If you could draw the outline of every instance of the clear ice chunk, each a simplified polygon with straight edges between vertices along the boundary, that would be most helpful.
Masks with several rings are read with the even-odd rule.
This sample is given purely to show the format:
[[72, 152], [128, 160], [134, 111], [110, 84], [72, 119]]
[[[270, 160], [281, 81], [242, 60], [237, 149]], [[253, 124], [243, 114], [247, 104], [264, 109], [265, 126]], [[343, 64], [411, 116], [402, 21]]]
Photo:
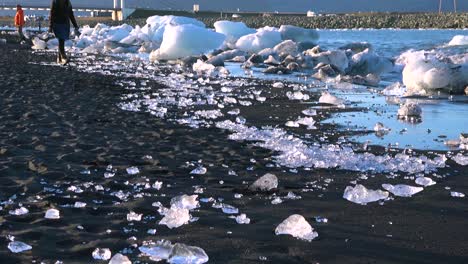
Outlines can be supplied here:
[[60, 219], [60, 211], [56, 209], [51, 208], [53, 209], [48, 209], [45, 214], [45, 218], [48, 219]]
[[127, 256], [123, 255], [119, 253], [118, 253], [114, 255], [109, 262], [109, 264], [132, 264], [132, 263]]
[[192, 210], [199, 207], [200, 205], [198, 201], [197, 202], [198, 195], [184, 195], [186, 194], [178, 196], [172, 198], [170, 203], [173, 208], [185, 209]]
[[278, 187], [278, 178], [273, 174], [267, 173], [261, 177], [256, 180], [253, 184], [249, 186], [249, 189], [253, 191], [269, 191]]
[[31, 250], [32, 248], [31, 246], [23, 242], [19, 241], [13, 241], [8, 244], [8, 248], [11, 252], [15, 253], [19, 253], [25, 251]]
[[280, 224], [279, 224], [275, 230], [275, 234], [278, 235], [284, 234], [292, 236], [303, 240], [310, 241], [319, 236], [318, 234], [306, 220], [302, 215], [295, 214], [290, 216], [286, 219]]
[[139, 173], [140, 172], [138, 168], [136, 167], [130, 167], [126, 169], [127, 173], [127, 174], [131, 175], [135, 175]]
[[344, 191], [343, 198], [347, 200], [358, 204], [365, 205], [368, 203], [377, 201], [388, 198], [389, 193], [385, 191], [379, 190], [375, 190], [367, 189], [365, 186], [358, 184], [357, 185], [353, 187], [351, 186], [347, 186]]
[[190, 216], [189, 211], [188, 209], [174, 208], [170, 208], [164, 213], [164, 217], [160, 220], [159, 225], [166, 225], [169, 229], [176, 228], [188, 223], [190, 220]]
[[382, 184], [382, 188], [383, 188], [396, 196], [405, 197], [410, 197], [417, 193], [418, 193], [424, 190], [424, 188], [422, 187], [413, 186], [402, 184], [393, 185], [389, 184]]
[[437, 183], [430, 178], [426, 177], [418, 177], [417, 179], [416, 177], [415, 183], [417, 184], [425, 187], [434, 185]]
[[199, 167], [198, 167], [194, 169], [189, 173], [191, 174], [202, 175], [206, 173], [207, 171], [207, 169], [205, 167], [201, 166]]

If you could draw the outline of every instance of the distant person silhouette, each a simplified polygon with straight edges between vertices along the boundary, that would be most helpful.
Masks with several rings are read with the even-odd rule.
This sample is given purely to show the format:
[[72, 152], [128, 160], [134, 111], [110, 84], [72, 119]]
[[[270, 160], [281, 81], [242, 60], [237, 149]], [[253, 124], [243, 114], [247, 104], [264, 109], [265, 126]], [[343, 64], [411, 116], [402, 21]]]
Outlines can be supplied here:
[[23, 32], [23, 28], [25, 24], [24, 16], [24, 12], [21, 5], [17, 5], [17, 11], [15, 17], [15, 25], [17, 28], [20, 39], [20, 41], [25, 40], [25, 38]]
[[49, 20], [50, 22], [49, 28], [49, 32], [53, 32], [59, 41], [59, 50], [58, 54], [57, 63], [66, 65], [69, 61], [66, 55], [65, 50], [65, 41], [70, 39], [70, 20], [75, 28], [75, 34], [79, 36], [79, 28], [75, 18], [70, 0], [52, 0]]

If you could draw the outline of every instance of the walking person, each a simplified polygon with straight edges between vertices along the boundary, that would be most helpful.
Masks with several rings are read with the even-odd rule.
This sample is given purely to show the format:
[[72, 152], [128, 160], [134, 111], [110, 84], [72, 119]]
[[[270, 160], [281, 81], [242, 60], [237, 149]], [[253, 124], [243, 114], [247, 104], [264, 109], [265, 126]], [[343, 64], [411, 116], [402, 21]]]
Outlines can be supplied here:
[[23, 28], [25, 24], [24, 15], [24, 11], [22, 10], [22, 6], [18, 4], [17, 7], [17, 11], [15, 17], [15, 25], [17, 28], [18, 34], [20, 38], [20, 42], [21, 41], [25, 40], [25, 37], [23, 33]]
[[49, 21], [50, 21], [49, 32], [53, 32], [59, 41], [59, 49], [58, 54], [57, 63], [65, 65], [69, 62], [65, 52], [65, 41], [70, 39], [70, 20], [75, 28], [75, 34], [79, 36], [79, 28], [75, 18], [70, 0], [52, 0]]

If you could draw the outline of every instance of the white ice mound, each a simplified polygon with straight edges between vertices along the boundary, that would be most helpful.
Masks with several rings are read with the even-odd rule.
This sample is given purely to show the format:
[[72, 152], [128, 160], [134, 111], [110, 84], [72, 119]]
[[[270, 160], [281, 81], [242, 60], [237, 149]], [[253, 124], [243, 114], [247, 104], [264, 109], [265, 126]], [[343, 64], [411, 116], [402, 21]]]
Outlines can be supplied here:
[[267, 48], [272, 48], [278, 44], [282, 41], [280, 33], [277, 28], [269, 27], [265, 27], [257, 30], [257, 32], [252, 34], [246, 35], [240, 38], [236, 43], [236, 47], [240, 50], [248, 52], [255, 53]]
[[152, 27], [155, 28], [159, 28], [160, 26], [171, 25], [180, 25], [191, 24], [200, 27], [205, 27], [205, 24], [202, 22], [193, 18], [186, 17], [180, 16], [175, 16], [169, 15], [165, 16], [161, 16], [155, 15], [157, 16], [152, 16], [147, 18], [146, 23]]
[[464, 155], [460, 153], [458, 153], [458, 154], [452, 157], [452, 161], [453, 160], [460, 165], [464, 166], [468, 165], [468, 155]]
[[257, 191], [269, 191], [278, 187], [278, 178], [273, 174], [267, 173], [258, 179], [250, 186], [249, 187], [250, 190]]
[[236, 41], [241, 37], [246, 35], [255, 33], [257, 31], [254, 29], [250, 28], [245, 25], [246, 24], [242, 22], [224, 21], [218, 21], [214, 23], [214, 27], [216, 31], [225, 35], [226, 35], [226, 40], [229, 42]]
[[60, 219], [60, 211], [56, 209], [48, 209], [45, 214], [45, 218], [48, 219]]
[[153, 51], [152, 56], [158, 60], [169, 60], [204, 54], [221, 47], [225, 39], [224, 35], [211, 30], [190, 24], [185, 25], [171, 26], [170, 25], [166, 26], [160, 49]]
[[319, 39], [319, 35], [317, 31], [313, 29], [307, 29], [295, 26], [289, 25], [282, 25], [279, 30], [280, 33], [283, 40], [291, 40], [295, 42], [317, 43], [318, 39]]
[[353, 187], [351, 186], [347, 186], [344, 192], [343, 197], [345, 199], [352, 202], [363, 205], [366, 205], [367, 203], [374, 202], [388, 198], [389, 193], [385, 191], [379, 190], [375, 190], [367, 189], [365, 186], [358, 184], [357, 185]]
[[23, 242], [19, 241], [13, 241], [8, 244], [8, 248], [11, 252], [15, 253], [19, 253], [25, 251], [31, 250], [32, 248], [31, 246]]
[[295, 214], [290, 216], [277, 226], [275, 230], [275, 234], [278, 235], [286, 234], [303, 240], [310, 241], [319, 236], [318, 234], [306, 220], [303, 216], [298, 214]]
[[393, 185], [391, 184], [382, 184], [382, 188], [390, 192], [396, 196], [405, 197], [410, 197], [417, 193], [418, 193], [424, 190], [424, 188], [422, 187], [413, 186], [402, 184]]
[[191, 210], [199, 207], [200, 205], [198, 200], [197, 202], [198, 195], [184, 195], [186, 194], [178, 196], [172, 198], [170, 203], [172, 208], [186, 209]]
[[119, 253], [118, 253], [114, 255], [109, 262], [109, 264], [132, 264], [132, 263], [127, 256], [123, 255]]
[[344, 106], [344, 100], [333, 95], [326, 91], [325, 92], [324, 91], [319, 99], [319, 103], [329, 104], [339, 106]]
[[176, 264], [200, 264], [208, 262], [209, 258], [205, 251], [201, 247], [190, 246], [180, 243], [172, 244], [170, 241], [162, 240], [155, 243], [151, 242], [147, 242], [142, 246], [138, 249], [144, 254], [150, 257], [150, 259], [156, 261], [165, 260], [169, 263]]
[[426, 51], [408, 51], [400, 56], [399, 60], [405, 64], [403, 71], [403, 82], [407, 88], [407, 95], [432, 93], [436, 90], [441, 90], [448, 91], [459, 94], [463, 93], [465, 88], [468, 84], [468, 62], [467, 64], [468, 53], [462, 54], [455, 56], [448, 56], [442, 52], [434, 52], [426, 53]]
[[159, 225], [166, 225], [169, 229], [176, 228], [188, 223], [190, 220], [190, 216], [189, 211], [188, 209], [178, 208], [173, 207], [164, 212], [164, 218], [160, 220]]
[[399, 118], [418, 117], [416, 118], [421, 117], [422, 111], [420, 106], [416, 104], [408, 102], [407, 101], [404, 105], [400, 106], [400, 107], [397, 114]]
[[297, 55], [299, 51], [297, 43], [291, 40], [286, 40], [276, 45], [273, 49], [277, 54], [286, 54], [290, 55], [295, 56]]
[[455, 46], [464, 45], [468, 45], [468, 35], [457, 35], [452, 38], [452, 39], [448, 44], [448, 46]]

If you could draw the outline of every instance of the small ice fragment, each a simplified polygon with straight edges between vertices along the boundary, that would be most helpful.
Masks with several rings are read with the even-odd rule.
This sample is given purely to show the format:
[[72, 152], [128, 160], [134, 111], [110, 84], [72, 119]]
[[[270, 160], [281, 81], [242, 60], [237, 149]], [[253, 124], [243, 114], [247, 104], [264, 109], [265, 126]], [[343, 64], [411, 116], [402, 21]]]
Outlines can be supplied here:
[[301, 117], [303, 118], [299, 118], [296, 122], [301, 125], [307, 126], [307, 129], [315, 129], [317, 128], [313, 125], [316, 123], [315, 120], [314, 121], [312, 117]]
[[207, 255], [204, 250], [198, 247], [190, 246], [184, 244], [178, 243], [173, 245], [170, 241], [162, 240], [155, 243], [152, 243], [141, 246], [139, 249], [142, 253], [150, 257], [150, 259], [154, 261], [167, 260], [168, 263], [177, 264], [199, 264], [206, 263], [209, 259]]
[[328, 219], [324, 217], [320, 216], [316, 216], [315, 219], [316, 222], [321, 223], [328, 223]]
[[238, 224], [249, 224], [250, 222], [250, 218], [247, 217], [246, 214], [241, 214], [237, 216], [236, 217], [235, 219]]
[[148, 229], [147, 232], [147, 234], [155, 235], [157, 232], [157, 230], [155, 229]]
[[202, 175], [206, 173], [207, 171], [207, 169], [205, 167], [201, 166], [199, 167], [198, 167], [194, 169], [189, 173], [191, 174]]
[[306, 100], [310, 99], [309, 95], [303, 93], [299, 91], [294, 91], [296, 92], [287, 92], [286, 95], [287, 96], [289, 100]]
[[417, 179], [416, 177], [415, 183], [417, 184], [425, 187], [434, 185], [437, 183], [430, 178], [426, 177], [418, 177]]
[[408, 103], [409, 102], [406, 103], [400, 107], [397, 114], [399, 118], [416, 117], [420, 117], [422, 113], [421, 107], [419, 105], [412, 103]]
[[344, 192], [343, 197], [343, 198], [347, 200], [358, 204], [365, 205], [368, 203], [373, 202], [387, 198], [389, 194], [388, 192], [380, 190], [374, 190], [368, 189], [364, 186], [359, 184], [353, 187], [351, 186], [347, 186]]
[[237, 214], [239, 212], [238, 208], [235, 207], [227, 204], [223, 204], [221, 208], [223, 212], [223, 213], [228, 214]]
[[119, 253], [118, 253], [114, 255], [109, 262], [109, 264], [132, 264], [132, 263], [127, 256], [125, 256]]
[[275, 204], [280, 204], [284, 201], [279, 197], [277, 197], [271, 201], [271, 204], [277, 205]]
[[105, 178], [111, 178], [115, 176], [115, 173], [113, 172], [105, 172], [104, 175]]
[[173, 208], [187, 209], [190, 210], [197, 208], [200, 206], [199, 202], [197, 201], [198, 195], [184, 195], [186, 194], [178, 196], [172, 198], [170, 203]]
[[249, 187], [250, 190], [255, 191], [269, 191], [278, 187], [278, 178], [273, 174], [267, 173], [258, 179], [251, 185]]
[[410, 197], [417, 193], [418, 193], [424, 190], [424, 188], [423, 187], [419, 187], [401, 184], [394, 185], [388, 184], [382, 184], [382, 187], [396, 196], [405, 197]]
[[162, 187], [163, 182], [157, 181], [152, 185], [152, 189], [153, 188], [157, 190], [160, 190]]
[[159, 225], [165, 225], [169, 228], [171, 229], [173, 228], [177, 228], [185, 224], [186, 224], [190, 221], [190, 217], [189, 210], [187, 209], [175, 208], [171, 208], [165, 212], [165, 214], [164, 218], [160, 220]]
[[111, 252], [109, 248], [96, 248], [92, 253], [92, 257], [97, 260], [108, 260], [112, 257]]
[[276, 83], [273, 83], [272, 87], [275, 88], [284, 88], [285, 87], [283, 83], [279, 82], [274, 82]]
[[151, 242], [139, 247], [139, 250], [144, 254], [150, 257], [151, 259], [152, 260], [157, 261], [164, 260], [168, 259], [171, 253], [174, 246], [170, 241], [164, 240], [160, 240], [155, 243]]
[[28, 209], [24, 207], [20, 207], [20, 208], [14, 210], [10, 210], [9, 213], [11, 215], [17, 215], [17, 216], [26, 214], [30, 211]]
[[127, 174], [132, 175], [138, 174], [140, 172], [138, 168], [136, 167], [130, 167], [126, 169], [127, 173]]
[[141, 221], [141, 219], [143, 215], [144, 214], [138, 214], [132, 211], [131, 212], [127, 214], [127, 221]]
[[81, 171], [80, 170], [80, 174], [87, 175], [91, 174], [91, 171], [89, 169], [85, 169]]
[[60, 214], [59, 210], [55, 209], [51, 208], [53, 209], [48, 209], [45, 214], [45, 218], [48, 219], [60, 219]]
[[280, 224], [279, 224], [275, 230], [275, 234], [278, 235], [285, 234], [290, 235], [294, 237], [308, 241], [312, 240], [318, 236], [318, 233], [314, 231], [312, 227], [305, 219], [302, 215], [295, 214], [290, 216], [286, 219]]
[[464, 155], [460, 153], [458, 153], [458, 154], [452, 157], [453, 160], [460, 165], [464, 166], [468, 165], [468, 155]]
[[11, 252], [15, 253], [19, 253], [25, 251], [31, 250], [32, 248], [31, 246], [23, 242], [19, 241], [13, 241], [8, 244], [8, 248]]
[[386, 132], [390, 130], [389, 128], [385, 127], [383, 123], [379, 122], [377, 122], [374, 127], [374, 131], [377, 132]]
[[465, 197], [465, 194], [460, 192], [452, 191], [450, 192], [452, 193], [450, 193], [452, 197], [462, 198]]
[[173, 248], [169, 257], [167, 261], [172, 264], [200, 264], [208, 262], [209, 258], [205, 251], [201, 248], [187, 245], [179, 243], [176, 243]]
[[307, 116], [313, 116], [317, 115], [317, 113], [315, 109], [309, 108], [310, 109], [306, 109], [302, 111], [302, 115], [303, 114]]
[[285, 124], [285, 126], [290, 127], [299, 127], [300, 125], [298, 122], [294, 121], [287, 121]]
[[76, 203], [75, 201], [74, 207], [77, 208], [82, 208], [86, 207], [87, 204], [85, 202], [81, 202], [77, 201]]
[[319, 103], [329, 104], [337, 106], [344, 106], [344, 100], [337, 97], [333, 95], [328, 92], [323, 92], [320, 98], [319, 99]]

